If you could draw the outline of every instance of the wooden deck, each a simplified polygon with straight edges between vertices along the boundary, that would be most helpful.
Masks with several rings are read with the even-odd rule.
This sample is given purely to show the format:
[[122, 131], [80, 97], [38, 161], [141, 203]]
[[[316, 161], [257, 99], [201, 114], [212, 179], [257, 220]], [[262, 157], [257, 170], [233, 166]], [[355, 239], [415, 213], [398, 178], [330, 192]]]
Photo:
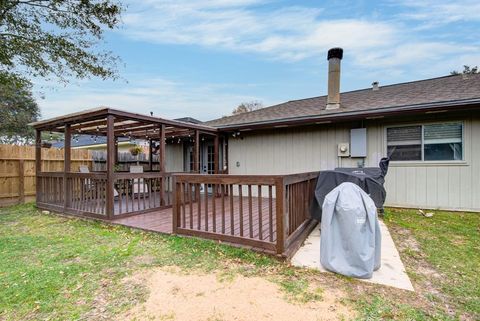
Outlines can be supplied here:
[[[262, 198], [252, 197], [252, 216], [246, 210], [249, 206], [249, 199], [246, 197], [233, 197], [233, 206], [230, 206], [230, 198], [213, 197], [209, 196], [208, 201], [209, 205], [215, 203], [215, 211], [211, 205], [208, 209], [208, 217], [200, 210], [200, 215], [198, 215], [198, 203], [194, 202], [191, 207], [192, 209], [191, 216], [189, 211], [190, 205], [186, 205], [186, 213], [182, 226], [187, 229], [193, 229], [213, 233], [217, 233], [240, 237], [246, 237], [258, 239], [261, 234], [261, 240], [273, 242], [276, 240], [276, 232], [268, 223], [272, 218], [275, 227], [275, 208], [271, 213], [271, 217], [265, 214], [262, 218], [262, 232], [260, 234], [259, 213], [259, 203], [263, 213], [269, 213], [269, 204], [268, 199]], [[151, 212], [113, 220], [114, 223], [141, 229], [169, 234], [173, 233], [172, 226], [173, 221], [172, 208], [167, 208]], [[241, 209], [246, 212], [241, 214]]]
[[172, 234], [172, 208], [167, 208], [151, 212], [123, 218], [114, 219], [112, 222], [118, 224], [130, 227], [137, 228], [150, 231], [159, 232], [168, 234]]

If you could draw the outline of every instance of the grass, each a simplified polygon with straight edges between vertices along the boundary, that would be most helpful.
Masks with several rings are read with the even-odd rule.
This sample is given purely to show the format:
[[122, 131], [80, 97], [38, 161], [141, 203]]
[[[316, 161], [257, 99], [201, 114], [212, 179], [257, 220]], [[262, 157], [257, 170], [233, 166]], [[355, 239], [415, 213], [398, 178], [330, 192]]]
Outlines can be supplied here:
[[[210, 241], [144, 232], [118, 226], [54, 215], [42, 215], [32, 203], [0, 209], [0, 314], [0, 320], [46, 319], [51, 320], [110, 319], [146, 298], [147, 290], [141, 285], [129, 283], [127, 276], [152, 267], [175, 266], [187, 271], [215, 272], [226, 282], [239, 274], [246, 276], [260, 276], [278, 284], [285, 294], [285, 298], [299, 304], [322, 300], [326, 291], [339, 289], [348, 295], [344, 303], [359, 311], [358, 320], [456, 320], [462, 315], [473, 321], [478, 315], [479, 280], [474, 275], [479, 269], [479, 217], [474, 214], [458, 214], [436, 212], [433, 218], [428, 219], [406, 210], [388, 210], [386, 219], [397, 245], [401, 244], [404, 230], [418, 243], [419, 249], [411, 245], [399, 249], [418, 292], [413, 293], [361, 282], [345, 277], [292, 267], [271, 257]], [[435, 294], [428, 294], [431, 289], [424, 284], [431, 278], [418, 269], [420, 263], [432, 267], [445, 278], [435, 278]], [[445, 303], [455, 309], [454, 315], [445, 310]]]
[[[480, 316], [480, 279], [479, 275], [480, 267], [480, 215], [476, 213], [456, 213], [441, 211], [433, 211], [433, 217], [427, 218], [421, 215], [415, 210], [409, 210], [389, 209], [387, 213], [385, 220], [391, 229], [400, 228], [411, 234], [417, 244], [410, 244], [403, 233], [393, 233], [396, 243], [405, 245], [400, 246], [402, 257], [407, 264], [407, 268], [411, 277], [420, 287], [425, 284], [432, 288], [425, 296], [433, 304], [442, 302], [447, 305], [452, 319], [467, 316], [478, 320]], [[430, 293], [437, 289], [438, 293]], [[428, 273], [420, 273], [425, 270]]]
[[211, 241], [150, 233], [119, 226], [109, 225], [98, 222], [54, 215], [43, 215], [31, 204], [0, 208], [0, 304], [0, 320], [49, 319], [59, 320], [87, 318], [91, 319], [112, 316], [143, 300], [146, 293], [144, 288], [124, 284], [125, 277], [143, 268], [167, 266], [176, 266], [186, 270], [208, 272], [215, 271], [227, 279], [239, 274], [247, 276], [261, 275], [279, 284], [289, 300], [305, 302], [321, 299], [321, 288], [310, 289], [306, 280], [309, 273], [288, 266], [269, 256]]

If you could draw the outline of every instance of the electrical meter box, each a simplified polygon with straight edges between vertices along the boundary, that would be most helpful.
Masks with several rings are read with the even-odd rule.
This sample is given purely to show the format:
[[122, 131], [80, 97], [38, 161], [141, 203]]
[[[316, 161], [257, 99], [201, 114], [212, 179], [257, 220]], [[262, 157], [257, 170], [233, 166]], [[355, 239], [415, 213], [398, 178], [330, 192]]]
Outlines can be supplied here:
[[339, 143], [338, 146], [338, 156], [341, 157], [346, 157], [350, 156], [350, 148], [349, 143]]

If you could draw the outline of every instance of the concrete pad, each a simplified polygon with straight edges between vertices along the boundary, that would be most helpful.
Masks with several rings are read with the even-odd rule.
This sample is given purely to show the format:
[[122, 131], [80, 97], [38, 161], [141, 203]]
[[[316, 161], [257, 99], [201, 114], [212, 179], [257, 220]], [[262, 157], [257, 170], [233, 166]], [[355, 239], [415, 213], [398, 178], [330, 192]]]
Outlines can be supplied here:
[[[379, 270], [374, 271], [371, 279], [360, 279], [360, 280], [394, 287], [406, 290], [414, 291], [413, 286], [406, 272], [395, 245], [386, 225], [380, 219], [380, 227], [382, 235], [381, 266]], [[324, 268], [320, 263], [320, 230], [319, 225], [317, 225], [294, 256], [290, 262], [295, 266], [313, 268], [325, 272], [331, 273]]]

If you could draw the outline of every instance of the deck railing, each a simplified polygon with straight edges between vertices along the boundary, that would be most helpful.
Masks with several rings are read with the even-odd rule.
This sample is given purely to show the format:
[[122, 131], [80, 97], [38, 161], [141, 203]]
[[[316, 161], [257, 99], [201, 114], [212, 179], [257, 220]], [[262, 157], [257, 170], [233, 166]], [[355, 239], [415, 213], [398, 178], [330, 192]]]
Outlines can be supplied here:
[[174, 174], [173, 233], [209, 238], [258, 248], [279, 254], [283, 254], [286, 248], [291, 246], [298, 237], [307, 227], [310, 221], [309, 216], [309, 209], [318, 172], [289, 175], [218, 175]]
[[107, 215], [107, 174], [103, 172], [80, 173], [76, 172], [42, 172], [38, 174], [37, 203], [40, 207], [62, 212], [107, 219], [117, 218], [141, 213], [171, 206], [173, 198], [172, 191], [173, 186], [171, 174], [154, 172], [140, 173], [114, 173], [113, 178], [114, 198], [112, 215]]
[[63, 209], [64, 205], [64, 188], [63, 184], [64, 174], [61, 172], [42, 172], [37, 175], [37, 182], [36, 180], [37, 188], [37, 192], [36, 194], [37, 204], [46, 205], [53, 208], [53, 207]]
[[78, 214], [103, 217], [106, 216], [106, 199], [107, 177], [105, 173], [75, 173], [71, 172], [66, 174], [66, 182], [67, 186], [65, 196], [67, 201], [66, 206], [67, 209], [72, 210]]
[[135, 215], [144, 212], [154, 209], [169, 207], [172, 205], [172, 177], [170, 173], [147, 172], [149, 173], [114, 173], [115, 200], [114, 205], [114, 212], [115, 218], [123, 216]]

